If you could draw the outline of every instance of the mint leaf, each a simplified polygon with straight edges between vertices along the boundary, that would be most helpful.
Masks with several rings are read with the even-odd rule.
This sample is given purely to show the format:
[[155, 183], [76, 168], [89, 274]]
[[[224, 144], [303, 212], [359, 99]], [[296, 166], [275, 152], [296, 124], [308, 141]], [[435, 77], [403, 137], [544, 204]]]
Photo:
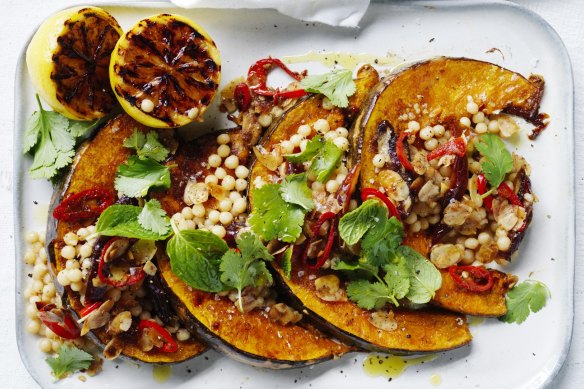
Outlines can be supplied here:
[[538, 281], [532, 280], [527, 280], [514, 286], [507, 294], [506, 298], [507, 312], [500, 320], [509, 323], [515, 323], [520, 324], [525, 321], [531, 312], [536, 313], [546, 305], [546, 301], [550, 294], [549, 290], [546, 285]]
[[114, 204], [104, 210], [97, 221], [96, 228], [96, 232], [102, 235], [109, 236], [117, 236], [131, 238], [151, 240], [165, 240], [170, 235], [169, 231], [162, 233], [146, 228], [139, 223], [139, 218], [143, 211], [143, 208], [136, 206], [128, 205]]
[[57, 379], [61, 379], [72, 373], [82, 369], [88, 369], [93, 361], [93, 356], [90, 354], [74, 346], [61, 345], [57, 353], [57, 358], [49, 357], [45, 360], [52, 370], [53, 374]]
[[287, 176], [283, 181], [280, 188], [280, 192], [283, 199], [287, 203], [299, 205], [306, 210], [312, 210], [315, 205], [312, 196], [312, 192], [307, 183], [307, 177], [305, 173], [303, 174], [292, 174]]
[[507, 149], [504, 142], [497, 136], [493, 134], [485, 134], [480, 136], [479, 141], [475, 144], [475, 148], [480, 152], [482, 156], [486, 158], [486, 161], [481, 164], [482, 169], [488, 181], [492, 188], [496, 188], [504, 181], [505, 175], [513, 170], [513, 161], [511, 153]]
[[308, 141], [305, 150], [299, 153], [293, 154], [283, 155], [289, 162], [296, 163], [301, 163], [310, 161], [314, 157], [316, 156], [324, 144], [324, 140], [320, 136], [315, 136], [310, 140]]
[[339, 228], [340, 237], [349, 245], [353, 245], [360, 241], [368, 230], [373, 226], [386, 220], [387, 220], [387, 209], [376, 200], [371, 199], [365, 201], [356, 209], [346, 214], [340, 219]]
[[352, 78], [352, 70], [343, 69], [341, 70], [336, 70], [329, 73], [318, 75], [310, 75], [301, 80], [300, 85], [301, 88], [309, 92], [322, 94], [331, 100], [332, 104], [339, 107], [344, 108], [348, 106], [348, 97], [353, 95], [356, 91], [356, 85]]
[[385, 273], [384, 279], [393, 297], [392, 302], [397, 306], [399, 305], [397, 300], [404, 298], [408, 294], [410, 287], [410, 272], [404, 261], [399, 261], [396, 263], [390, 263], [384, 266]]
[[163, 162], [167, 157], [170, 151], [158, 141], [158, 132], [152, 130], [145, 134], [135, 128], [132, 135], [124, 140], [123, 147], [131, 148], [135, 150], [140, 159], [150, 158], [158, 162]]
[[153, 198], [145, 203], [138, 217], [138, 223], [147, 230], [149, 230], [161, 235], [166, 235], [170, 230], [170, 220], [165, 211], [161, 207], [160, 202]]
[[333, 270], [355, 272], [363, 272], [367, 278], [377, 277], [378, 272], [378, 268], [364, 261], [360, 260], [356, 262], [352, 262], [352, 263], [340, 260], [340, 261], [333, 262], [332, 268]]
[[304, 222], [305, 210], [301, 207], [295, 204], [290, 204], [283, 199], [280, 193], [280, 185], [276, 184], [267, 184], [259, 188], [254, 188], [252, 193], [253, 199], [253, 208], [248, 222], [254, 232], [265, 241], [276, 239], [288, 243], [293, 243], [300, 236]]
[[168, 189], [170, 186], [170, 169], [166, 166], [162, 165], [151, 159], [141, 159], [136, 156], [131, 156], [126, 164], [123, 164], [118, 167], [117, 175], [115, 181], [115, 187], [118, 192], [129, 197], [137, 198], [146, 196], [150, 188], [155, 187]]
[[317, 181], [322, 182], [326, 182], [337, 167], [343, 155], [343, 151], [330, 141], [326, 141], [323, 146], [322, 146], [313, 160], [308, 171], [310, 174], [315, 176]]
[[383, 282], [370, 282], [362, 279], [349, 282], [347, 286], [347, 294], [350, 300], [356, 303], [361, 308], [369, 310], [382, 308], [387, 302], [391, 301], [393, 297], [389, 288]]
[[228, 250], [228, 246], [223, 240], [212, 233], [207, 231], [197, 230], [183, 230], [181, 231], [175, 231], [175, 235], [168, 241], [166, 251], [170, 259], [171, 267], [172, 271], [183, 281], [188, 285], [196, 289], [208, 292], [219, 292], [227, 289], [221, 281], [219, 269], [219, 263], [220, 259]]
[[434, 297], [435, 291], [441, 287], [442, 279], [441, 274], [431, 262], [412, 248], [408, 246], [400, 246], [397, 250], [397, 254], [404, 259], [410, 275], [410, 285], [409, 290], [406, 296], [412, 303], [423, 304], [428, 302]]

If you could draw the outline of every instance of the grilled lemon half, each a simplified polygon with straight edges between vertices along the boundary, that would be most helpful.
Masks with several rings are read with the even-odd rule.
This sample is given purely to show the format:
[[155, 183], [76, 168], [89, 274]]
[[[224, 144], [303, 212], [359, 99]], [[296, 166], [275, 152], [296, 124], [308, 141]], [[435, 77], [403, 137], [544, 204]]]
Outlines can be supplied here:
[[203, 114], [215, 95], [219, 85], [221, 68], [219, 52], [213, 40], [201, 26], [182, 16], [166, 14], [161, 14], [139, 21], [118, 42], [112, 54], [110, 66], [110, 76], [111, 86], [124, 110], [137, 121], [149, 127], [162, 128], [172, 128], [185, 125], [195, 120], [201, 121]]
[[112, 50], [123, 32], [118, 23], [108, 12], [96, 7], [75, 7], [58, 12], [43, 22], [34, 35], [27, 49], [26, 56], [27, 67], [34, 87], [39, 95], [56, 111], [71, 119], [82, 120], [94, 120], [108, 114], [117, 104], [110, 86], [108, 69]]

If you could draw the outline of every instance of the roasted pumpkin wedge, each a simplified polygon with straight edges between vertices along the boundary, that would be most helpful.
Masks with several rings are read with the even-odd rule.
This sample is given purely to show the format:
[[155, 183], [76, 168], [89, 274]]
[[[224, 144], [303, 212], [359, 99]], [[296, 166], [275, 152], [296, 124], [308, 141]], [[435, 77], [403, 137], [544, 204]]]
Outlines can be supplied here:
[[[123, 114], [114, 118], [98, 131], [94, 138], [81, 147], [76, 156], [69, 175], [65, 178], [62, 188], [56, 191], [51, 202], [51, 214], [56, 205], [69, 196], [95, 187], [114, 192], [114, 179], [118, 166], [127, 160], [131, 151], [123, 146], [124, 139], [132, 135], [134, 129], [144, 131], [148, 130], [127, 115]], [[107, 325], [94, 329], [89, 333], [98, 345], [109, 345], [106, 349], [111, 353], [143, 362], [160, 364], [181, 362], [203, 353], [208, 348], [205, 344], [192, 337], [186, 341], [177, 341], [178, 347], [175, 352], [164, 352], [156, 347], [145, 353], [139, 345], [138, 319], [134, 318], [129, 330], [115, 337], [111, 334]], [[47, 241], [53, 271], [55, 276], [62, 270], [66, 268], [68, 260], [60, 254], [65, 246], [65, 234], [95, 223], [95, 219], [60, 221], [50, 217], [48, 222]], [[77, 316], [82, 317], [82, 311], [87, 308], [83, 305], [80, 293], [73, 291], [70, 286], [65, 286], [63, 301]], [[112, 320], [115, 315], [130, 308], [119, 305], [114, 305], [110, 312]], [[131, 287], [127, 287], [130, 293], [137, 293]]]
[[[533, 197], [528, 175], [529, 167], [523, 158], [513, 154], [513, 167], [496, 191], [498, 197], [479, 198], [486, 190], [481, 191], [481, 179], [486, 186], [477, 144], [482, 141], [481, 134], [488, 132], [509, 137], [520, 128], [506, 113], [517, 115], [543, 128], [539, 111], [544, 85], [543, 78], [533, 75], [528, 78], [493, 64], [462, 58], [436, 58], [401, 69], [378, 84], [354, 124], [351, 134], [354, 146], [351, 163], [361, 165], [360, 185], [362, 189], [371, 188], [383, 191], [396, 206], [402, 219], [408, 224], [408, 245], [414, 246], [442, 269], [461, 261], [467, 266], [475, 260], [482, 263], [507, 262], [518, 247], [531, 220]], [[488, 291], [472, 292], [453, 285], [448, 273], [443, 273], [443, 290], [437, 293], [435, 304], [464, 313], [498, 317], [505, 313], [504, 296], [515, 277], [495, 273], [495, 287]], [[505, 225], [504, 213], [520, 213], [518, 220], [512, 215]], [[463, 245], [468, 237], [468, 249]]]
[[[242, 314], [228, 297], [193, 289], [173, 273], [170, 261], [167, 257], [158, 257], [158, 264], [161, 275], [171, 294], [171, 298], [177, 310], [190, 329], [216, 349], [237, 360], [254, 366], [281, 369], [306, 366], [338, 357], [350, 351], [349, 347], [328, 337], [322, 333], [301, 321], [296, 324], [285, 324], [271, 320], [263, 309], [255, 309]], [[185, 207], [184, 194], [189, 181], [193, 180], [201, 182], [216, 170], [207, 164], [209, 156], [217, 152], [217, 134], [211, 134], [180, 145], [176, 153], [167, 163], [174, 166], [171, 170], [171, 189], [163, 193], [153, 194], [160, 202], [169, 215], [179, 212]], [[237, 156], [241, 165], [245, 165], [249, 158], [249, 149], [248, 136], [239, 129], [228, 132], [232, 155]], [[235, 219], [226, 229], [226, 241], [232, 245], [235, 236], [245, 224]], [[210, 207], [218, 200], [210, 196], [204, 206]], [[230, 169], [226, 169], [228, 174], [236, 174]]]
[[[402, 309], [391, 312], [385, 324], [373, 323], [371, 312], [360, 308], [345, 298], [328, 301], [319, 297], [315, 285], [315, 281], [330, 274], [330, 270], [310, 270], [293, 254], [291, 278], [286, 277], [278, 264], [273, 263], [274, 273], [282, 288], [290, 297], [291, 302], [297, 309], [307, 313], [317, 326], [350, 344], [369, 350], [399, 353], [415, 353], [432, 352], [460, 347], [471, 341], [471, 336], [464, 316], [435, 310], [419, 310], [415, 311]], [[272, 131], [261, 143], [264, 149], [269, 151], [298, 132], [300, 125], [314, 125], [316, 120], [325, 118], [330, 129], [351, 124], [351, 110], [335, 109], [327, 110], [322, 107], [322, 95], [307, 98], [288, 111], [275, 126]], [[279, 172], [271, 170], [264, 164], [257, 160], [253, 167], [249, 184], [254, 185], [260, 180], [266, 183], [277, 182]], [[371, 70], [367, 67], [359, 72], [356, 80], [357, 92], [352, 98], [360, 102], [371, 88]], [[388, 323], [391, 328], [379, 329]]]

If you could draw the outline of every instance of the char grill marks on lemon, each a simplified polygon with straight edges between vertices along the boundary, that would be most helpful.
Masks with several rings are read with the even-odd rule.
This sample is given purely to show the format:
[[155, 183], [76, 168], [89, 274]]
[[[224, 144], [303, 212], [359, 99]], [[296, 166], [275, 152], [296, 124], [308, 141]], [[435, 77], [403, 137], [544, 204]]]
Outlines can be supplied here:
[[78, 7], [61, 11], [45, 21], [34, 35], [28, 48], [26, 57], [29, 73], [36, 90], [54, 110], [71, 119], [84, 120], [92, 120], [105, 116], [115, 107], [116, 101], [109, 84], [108, 68], [112, 51], [122, 32], [116, 20], [104, 10], [94, 7]]
[[160, 128], [182, 126], [200, 118], [212, 100], [218, 88], [221, 68], [218, 50], [210, 37], [200, 26], [185, 18], [175, 15], [164, 14], [139, 21], [118, 43], [114, 52], [110, 66], [110, 75], [113, 90], [125, 110], [135, 119], [148, 126]]

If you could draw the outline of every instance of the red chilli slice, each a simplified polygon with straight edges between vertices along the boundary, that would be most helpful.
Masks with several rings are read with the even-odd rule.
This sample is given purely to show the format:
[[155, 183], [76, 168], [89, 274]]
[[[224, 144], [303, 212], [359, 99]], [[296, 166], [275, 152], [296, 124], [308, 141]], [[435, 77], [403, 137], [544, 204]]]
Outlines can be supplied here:
[[75, 221], [85, 219], [98, 217], [106, 208], [113, 204], [114, 200], [114, 196], [110, 191], [100, 188], [92, 188], [69, 196], [60, 203], [53, 211], [53, 217], [58, 220], [65, 221]]
[[76, 339], [80, 337], [80, 330], [75, 321], [69, 312], [61, 308], [57, 308], [55, 304], [46, 304], [38, 302], [36, 304], [38, 312], [38, 318], [53, 332], [60, 337], [66, 339]]
[[457, 285], [471, 292], [485, 292], [491, 290], [494, 284], [494, 280], [490, 272], [484, 266], [455, 266], [449, 266], [449, 273]]
[[396, 207], [390, 199], [384, 194], [378, 190], [373, 188], [365, 188], [361, 190], [361, 196], [362, 202], [372, 197], [378, 198], [385, 204], [388, 209], [390, 216], [394, 216], [399, 221], [401, 221], [399, 213]]
[[158, 334], [164, 341], [164, 345], [158, 349], [163, 352], [168, 353], [176, 352], [178, 349], [178, 345], [176, 341], [168, 331], [163, 327], [157, 323], [153, 321], [149, 320], [141, 320], [138, 326], [138, 332], [141, 333], [144, 329], [149, 328], [155, 330]]
[[132, 285], [140, 281], [145, 278], [145, 271], [141, 268], [130, 268], [129, 273], [124, 279], [119, 281], [109, 278], [109, 275], [105, 275], [105, 257], [108, 253], [109, 249], [114, 242], [121, 238], [114, 237], [107, 242], [103, 249], [99, 260], [98, 271], [98, 275], [99, 279], [102, 283], [110, 285], [119, 288]]

